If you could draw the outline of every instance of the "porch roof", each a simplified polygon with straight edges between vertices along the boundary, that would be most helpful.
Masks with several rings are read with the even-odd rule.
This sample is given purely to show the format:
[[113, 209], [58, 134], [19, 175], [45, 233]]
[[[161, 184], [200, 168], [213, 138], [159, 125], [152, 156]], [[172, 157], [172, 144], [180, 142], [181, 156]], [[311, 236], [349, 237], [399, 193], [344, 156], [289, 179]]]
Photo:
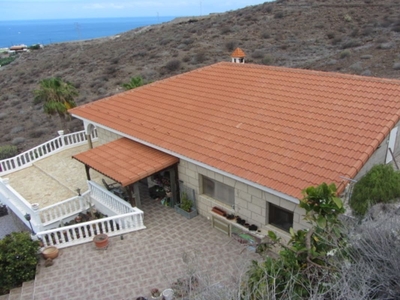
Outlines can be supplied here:
[[122, 186], [126, 186], [145, 178], [178, 162], [178, 158], [147, 146], [125, 138], [121, 138], [114, 141], [97, 147], [73, 156], [72, 157], [77, 160], [121, 184]]

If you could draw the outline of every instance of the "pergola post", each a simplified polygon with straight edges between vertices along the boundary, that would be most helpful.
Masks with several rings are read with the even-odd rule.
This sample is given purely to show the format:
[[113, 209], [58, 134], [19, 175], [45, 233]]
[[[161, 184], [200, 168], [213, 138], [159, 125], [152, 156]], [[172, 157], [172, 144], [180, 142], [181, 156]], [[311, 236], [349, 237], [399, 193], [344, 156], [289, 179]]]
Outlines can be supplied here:
[[177, 199], [178, 194], [177, 187], [176, 181], [177, 183], [177, 166], [176, 164], [169, 169], [170, 175], [170, 186], [172, 194], [171, 201], [171, 207], [174, 207], [176, 203], [178, 198]]
[[139, 191], [140, 182], [138, 181], [133, 184], [134, 190], [135, 203], [138, 208], [141, 208], [140, 189]]
[[90, 174], [89, 169], [90, 171], [90, 166], [86, 164], [85, 163], [85, 168], [87, 179], [89, 182], [91, 179]]

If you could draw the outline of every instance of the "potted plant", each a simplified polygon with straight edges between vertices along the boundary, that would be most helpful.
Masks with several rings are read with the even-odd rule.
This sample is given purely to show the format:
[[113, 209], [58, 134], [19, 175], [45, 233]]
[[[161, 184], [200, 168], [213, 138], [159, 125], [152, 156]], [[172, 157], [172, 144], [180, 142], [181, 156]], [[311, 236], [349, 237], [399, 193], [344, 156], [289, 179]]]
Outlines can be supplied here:
[[154, 299], [161, 299], [161, 293], [159, 289], [155, 288], [151, 289], [151, 298]]
[[3, 216], [8, 215], [8, 210], [6, 205], [0, 203], [0, 217]]
[[187, 193], [183, 192], [182, 191], [180, 204], [176, 204], [175, 206], [175, 210], [180, 214], [184, 216], [189, 219], [193, 218], [193, 217], [197, 216], [197, 211], [192, 202], [188, 197]]
[[94, 236], [93, 241], [97, 249], [106, 249], [108, 246], [109, 241], [108, 239], [108, 235], [106, 234], [98, 234]]

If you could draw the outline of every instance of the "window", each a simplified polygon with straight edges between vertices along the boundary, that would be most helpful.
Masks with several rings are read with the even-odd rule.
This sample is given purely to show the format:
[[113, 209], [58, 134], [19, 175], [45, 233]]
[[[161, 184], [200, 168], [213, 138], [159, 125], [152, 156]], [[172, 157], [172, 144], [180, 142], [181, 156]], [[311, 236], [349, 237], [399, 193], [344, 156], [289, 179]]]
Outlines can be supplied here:
[[289, 232], [289, 229], [294, 226], [293, 225], [293, 212], [292, 212], [270, 203], [269, 206], [269, 224], [286, 231]]
[[203, 194], [204, 194], [217, 200], [225, 204], [230, 206], [234, 205], [234, 188], [229, 186], [225, 184], [209, 178], [204, 176], [202, 176], [203, 190]]

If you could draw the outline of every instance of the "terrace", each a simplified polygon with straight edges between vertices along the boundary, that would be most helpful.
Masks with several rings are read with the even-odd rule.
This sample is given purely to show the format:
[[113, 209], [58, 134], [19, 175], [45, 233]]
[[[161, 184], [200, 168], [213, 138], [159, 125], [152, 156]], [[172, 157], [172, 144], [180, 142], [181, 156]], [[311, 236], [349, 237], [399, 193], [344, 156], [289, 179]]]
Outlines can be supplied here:
[[[62, 136], [63, 142], [56, 138], [53, 142], [55, 146], [47, 146], [36, 149], [35, 155], [26, 154], [11, 162], [0, 162], [3, 172], [0, 184], [0, 197], [28, 227], [23, 215], [28, 212], [32, 215], [32, 224], [37, 235], [42, 239], [46, 246], [54, 244], [60, 249], [60, 254], [51, 267], [44, 267], [44, 260], [40, 262], [35, 280], [24, 285], [1, 299], [135, 299], [140, 296], [149, 297], [151, 288], [165, 289], [170, 287], [180, 278], [185, 278], [194, 273], [200, 279], [202, 292], [211, 295], [224, 288], [230, 289], [242, 275], [251, 259], [258, 259], [257, 255], [235, 240], [212, 228], [209, 221], [201, 215], [189, 220], [178, 214], [172, 209], [149, 197], [147, 186], [140, 184], [141, 210], [135, 207], [111, 193], [101, 186], [103, 175], [95, 172], [91, 174], [91, 181], [87, 181], [85, 171], [82, 165], [70, 157], [87, 149], [85, 137], [75, 138], [75, 142], [67, 142], [72, 136]], [[65, 222], [74, 219], [77, 213], [90, 209], [92, 205], [103, 212], [105, 210], [110, 217], [89, 222], [91, 230], [85, 231], [86, 226], [72, 225], [74, 229], [59, 226]], [[106, 250], [96, 250], [91, 241], [97, 229], [114, 227], [106, 233], [110, 236], [110, 244]], [[81, 197], [77, 193], [77, 188], [81, 189]], [[21, 166], [20, 161], [29, 165]], [[37, 152], [43, 156], [37, 158]], [[34, 203], [40, 204], [38, 209]], [[75, 230], [81, 230], [77, 235]]]

